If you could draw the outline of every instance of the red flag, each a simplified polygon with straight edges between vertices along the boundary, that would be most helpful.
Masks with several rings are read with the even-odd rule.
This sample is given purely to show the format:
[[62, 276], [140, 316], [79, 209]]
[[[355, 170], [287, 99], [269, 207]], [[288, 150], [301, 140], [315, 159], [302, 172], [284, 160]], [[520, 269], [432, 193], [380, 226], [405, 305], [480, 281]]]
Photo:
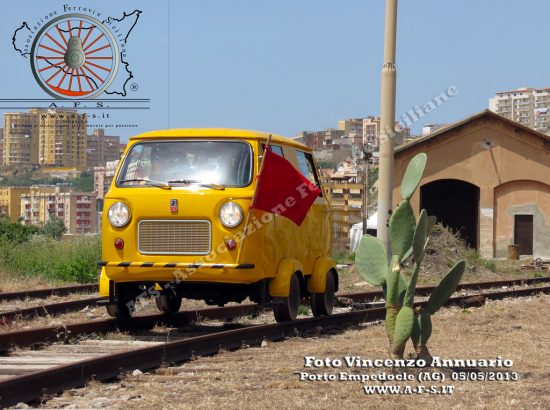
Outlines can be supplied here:
[[288, 161], [279, 155], [273, 153], [270, 149], [266, 149], [262, 169], [258, 177], [259, 179], [256, 189], [256, 193], [250, 208], [259, 209], [289, 218], [298, 225], [301, 225], [310, 207], [321, 192], [319, 188], [305, 177]]

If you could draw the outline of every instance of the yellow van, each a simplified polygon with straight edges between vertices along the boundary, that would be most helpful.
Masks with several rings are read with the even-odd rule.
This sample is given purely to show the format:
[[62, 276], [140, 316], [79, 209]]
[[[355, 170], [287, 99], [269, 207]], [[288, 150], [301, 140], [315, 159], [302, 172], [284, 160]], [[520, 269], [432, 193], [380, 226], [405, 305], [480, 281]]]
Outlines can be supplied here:
[[[338, 288], [338, 277], [334, 261], [331, 257], [332, 241], [330, 208], [310, 148], [285, 137], [253, 131], [233, 129], [173, 129], [150, 132], [135, 136], [130, 139], [109, 190], [105, 197], [102, 225], [102, 250], [100, 294], [109, 298], [105, 303], [110, 315], [127, 320], [132, 316], [135, 299], [145, 296], [154, 296], [159, 310], [169, 314], [179, 311], [183, 298], [203, 300], [208, 304], [222, 306], [229, 302], [243, 302], [247, 297], [259, 304], [272, 307], [277, 321], [295, 320], [302, 299], [310, 298], [312, 311], [315, 316], [331, 314], [334, 302], [334, 295]], [[268, 138], [271, 152], [282, 156], [321, 190], [300, 226], [284, 216], [249, 208], [256, 189], [258, 173]]]

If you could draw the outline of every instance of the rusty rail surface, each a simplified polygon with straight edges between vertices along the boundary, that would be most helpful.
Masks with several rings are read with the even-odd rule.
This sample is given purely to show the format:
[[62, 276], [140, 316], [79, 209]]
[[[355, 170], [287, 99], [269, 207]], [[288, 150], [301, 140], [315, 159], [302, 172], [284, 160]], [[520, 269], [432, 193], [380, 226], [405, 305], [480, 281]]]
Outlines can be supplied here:
[[21, 291], [0, 293], [0, 301], [7, 301], [24, 299], [29, 298], [42, 298], [55, 295], [64, 296], [75, 293], [96, 292], [98, 291], [98, 284], [90, 284], [88, 285], [79, 285], [40, 289]]
[[0, 324], [5, 323], [10, 320], [14, 320], [18, 317], [25, 318], [32, 318], [41, 316], [45, 316], [53, 314], [61, 314], [81, 310], [89, 306], [95, 306], [100, 301], [105, 299], [102, 297], [93, 297], [84, 299], [41, 305], [33, 307], [13, 310], [4, 312], [0, 312]]
[[157, 325], [163, 325], [176, 326], [206, 319], [226, 319], [259, 313], [260, 307], [255, 304], [244, 304], [223, 307], [207, 308], [189, 311], [183, 311], [173, 315], [157, 314], [152, 314], [134, 317], [130, 322], [120, 322], [113, 318], [87, 321], [70, 324], [37, 328], [0, 333], [0, 353], [6, 353], [12, 346], [27, 347], [40, 344], [66, 342], [83, 335], [98, 333], [105, 333], [120, 330], [150, 329]]
[[[216, 354], [222, 348], [228, 350], [241, 348], [244, 344], [256, 345], [265, 340], [279, 340], [287, 336], [307, 335], [312, 332], [316, 333], [336, 328], [340, 329], [361, 323], [382, 320], [385, 316], [385, 308], [381, 307], [337, 314], [323, 317], [300, 319], [291, 322], [252, 326], [247, 328], [225, 331], [165, 343], [155, 346], [135, 349], [80, 361], [48, 369], [10, 378], [0, 382], [0, 406], [4, 407], [42, 398], [46, 395], [56, 394], [66, 389], [82, 386], [91, 380], [107, 380], [134, 369], [148, 370], [167, 364], [185, 361], [195, 356]], [[487, 292], [482, 297], [492, 300], [510, 297], [526, 296], [538, 293], [550, 293], [550, 286]], [[472, 295], [452, 297], [448, 304], [467, 304]], [[206, 309], [194, 312], [181, 312], [183, 316], [209, 310]], [[210, 313], [219, 312], [228, 308], [212, 308]], [[235, 306], [235, 313], [241, 310], [242, 306]], [[415, 305], [422, 305], [428, 302], [420, 302]], [[249, 309], [255, 305], [248, 305]], [[105, 325], [105, 321], [100, 321]]]
[[[456, 289], [456, 291], [467, 290], [478, 290], [496, 288], [506, 286], [519, 286], [532, 285], [540, 283], [546, 283], [550, 282], [550, 277], [540, 277], [536, 278], [522, 278], [507, 280], [490, 281], [466, 283], [459, 284]], [[338, 297], [351, 299], [355, 302], [365, 302], [374, 300], [379, 298], [383, 298], [383, 293], [380, 291], [366, 291], [368, 292], [346, 293], [338, 293]], [[416, 288], [416, 295], [422, 296], [430, 294], [436, 286], [420, 286]]]
[[[3, 312], [0, 312], [0, 326], [4, 320], [12, 320], [18, 317], [25, 318], [30, 318], [55, 314], [62, 314], [83, 309], [87, 306], [92, 306], [104, 298], [98, 297], [91, 298], [43, 305], [34, 307]], [[466, 283], [458, 285], [457, 290], [477, 290], [508, 286], [532, 285], [538, 283], [545, 283], [550, 282], [550, 277], [540, 277], [538, 278], [528, 278], [508, 280], [490, 281], [475, 283]], [[380, 291], [366, 291], [368, 292], [346, 293], [340, 293], [335, 296], [349, 299], [355, 302], [368, 302], [383, 298], [383, 293]], [[97, 290], [97, 285], [84, 285], [81, 287], [70, 287], [49, 289], [45, 291], [64, 291], [70, 294], [72, 289], [85, 289], [79, 291], [92, 291]], [[432, 286], [417, 287], [417, 295], [427, 295], [434, 289], [433, 285]], [[44, 290], [26, 292], [41, 292]]]

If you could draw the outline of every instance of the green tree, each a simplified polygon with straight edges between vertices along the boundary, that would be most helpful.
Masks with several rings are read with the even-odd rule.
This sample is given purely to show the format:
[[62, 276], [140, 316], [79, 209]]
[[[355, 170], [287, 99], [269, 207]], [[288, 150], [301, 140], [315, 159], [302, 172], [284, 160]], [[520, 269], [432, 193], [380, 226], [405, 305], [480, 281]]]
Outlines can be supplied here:
[[50, 219], [46, 222], [42, 228], [42, 234], [49, 237], [59, 240], [61, 239], [63, 235], [67, 230], [62, 219], [58, 217], [54, 216], [50, 216]]

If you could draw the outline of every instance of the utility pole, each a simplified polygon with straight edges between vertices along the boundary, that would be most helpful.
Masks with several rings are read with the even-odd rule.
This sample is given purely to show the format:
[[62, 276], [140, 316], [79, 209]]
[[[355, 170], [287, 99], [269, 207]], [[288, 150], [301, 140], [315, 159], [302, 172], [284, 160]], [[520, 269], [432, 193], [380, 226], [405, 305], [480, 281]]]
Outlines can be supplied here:
[[395, 126], [396, 73], [395, 59], [396, 49], [396, 29], [398, 0], [386, 0], [385, 40], [384, 47], [384, 61], [381, 80], [381, 95], [380, 120], [381, 124], [380, 137], [380, 157], [379, 166], [378, 199], [377, 236], [384, 244], [390, 256], [388, 223], [392, 206], [393, 172]]

